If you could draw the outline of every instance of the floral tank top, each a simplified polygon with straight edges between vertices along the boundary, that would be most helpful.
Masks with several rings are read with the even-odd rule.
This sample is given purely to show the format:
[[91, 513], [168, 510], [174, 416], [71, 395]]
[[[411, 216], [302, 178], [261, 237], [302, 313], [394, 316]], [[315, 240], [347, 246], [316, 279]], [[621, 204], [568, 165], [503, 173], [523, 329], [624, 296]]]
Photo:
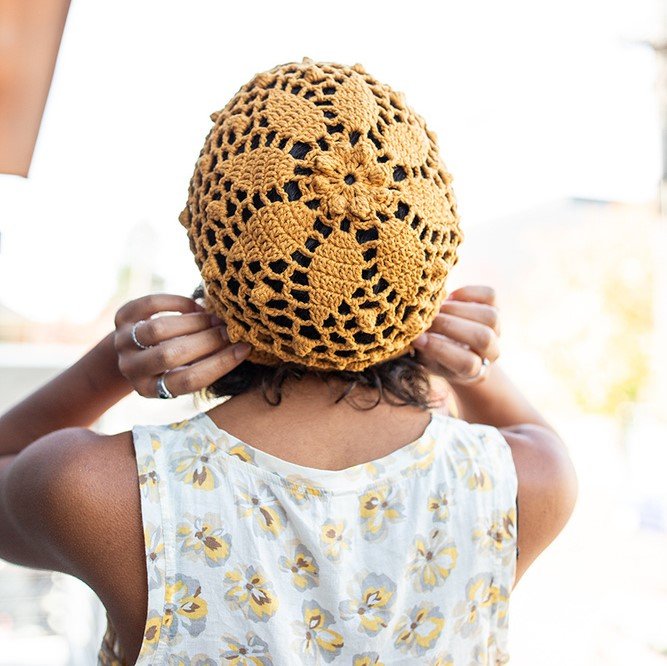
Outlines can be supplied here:
[[[299, 466], [255, 448], [218, 427], [206, 413], [170, 425], [134, 427], [133, 433], [140, 488], [148, 584], [148, 610], [138, 665], [201, 666], [291, 666], [303, 664], [471, 666], [507, 663], [508, 603], [515, 576], [517, 551], [517, 477], [509, 445], [496, 428], [432, 412], [431, 421], [419, 439], [371, 462], [336, 471]], [[126, 665], [109, 616], [97, 664]]]

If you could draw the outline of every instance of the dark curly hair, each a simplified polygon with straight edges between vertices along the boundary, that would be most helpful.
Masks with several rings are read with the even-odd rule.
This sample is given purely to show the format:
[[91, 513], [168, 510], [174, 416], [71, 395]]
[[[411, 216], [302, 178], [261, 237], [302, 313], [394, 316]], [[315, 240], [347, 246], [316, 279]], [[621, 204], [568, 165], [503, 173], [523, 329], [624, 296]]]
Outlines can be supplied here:
[[[202, 391], [203, 398], [212, 399], [236, 396], [256, 388], [261, 388], [264, 399], [272, 406], [280, 405], [282, 398], [282, 386], [289, 377], [297, 381], [307, 376], [314, 376], [328, 383], [332, 380], [339, 380], [345, 383], [344, 389], [335, 402], [345, 399], [356, 409], [368, 410], [376, 407], [384, 398], [386, 402], [395, 406], [417, 406], [426, 411], [441, 406], [442, 400], [430, 401], [431, 384], [428, 370], [412, 356], [405, 355], [368, 367], [362, 371], [328, 370], [316, 369], [292, 362], [286, 362], [276, 366], [265, 366], [246, 360]], [[369, 407], [361, 407], [348, 399], [355, 386], [378, 390], [377, 402]], [[193, 299], [202, 299], [204, 294], [202, 284], [193, 293]]]

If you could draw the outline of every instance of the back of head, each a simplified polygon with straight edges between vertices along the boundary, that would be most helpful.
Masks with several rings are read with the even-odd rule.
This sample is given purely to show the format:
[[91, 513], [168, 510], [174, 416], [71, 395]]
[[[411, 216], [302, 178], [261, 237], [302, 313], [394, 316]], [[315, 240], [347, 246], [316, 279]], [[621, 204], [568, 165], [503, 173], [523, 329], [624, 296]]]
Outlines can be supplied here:
[[405, 102], [404, 95], [373, 79], [359, 63], [351, 67], [304, 58], [301, 63], [286, 63], [252, 77], [221, 110], [211, 115], [214, 124], [207, 137], [191, 180], [187, 205], [180, 216], [203, 279], [206, 305], [226, 323], [230, 341], [246, 340], [253, 348], [247, 360], [268, 366], [291, 361], [312, 369], [358, 371], [406, 353], [412, 340], [428, 327], [445, 295], [445, 277], [457, 261], [456, 249], [462, 238], [449, 174], [439, 156], [436, 136]]

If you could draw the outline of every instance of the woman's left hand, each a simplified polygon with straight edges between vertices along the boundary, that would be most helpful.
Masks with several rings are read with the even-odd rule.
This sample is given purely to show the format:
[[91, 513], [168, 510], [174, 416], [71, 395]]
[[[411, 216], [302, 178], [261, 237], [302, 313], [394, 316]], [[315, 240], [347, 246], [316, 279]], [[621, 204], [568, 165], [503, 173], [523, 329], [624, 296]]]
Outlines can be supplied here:
[[[173, 396], [188, 394], [205, 388], [240, 364], [251, 348], [246, 342], [230, 345], [225, 326], [221, 326], [220, 321], [205, 312], [203, 308], [191, 298], [168, 294], [153, 294], [129, 301], [116, 312], [114, 343], [118, 356], [118, 366], [123, 375], [141, 396], [153, 398], [158, 394], [157, 382], [162, 376], [166, 387]], [[176, 312], [181, 314], [156, 316], [166, 312]], [[136, 339], [144, 348], [137, 345], [132, 336], [133, 328]]]
[[497, 360], [500, 354], [498, 339], [500, 332], [499, 318], [495, 292], [491, 287], [483, 285], [473, 285], [455, 289], [442, 303], [439, 311], [428, 330], [420, 336], [425, 341], [425, 345], [421, 345], [418, 338], [412, 344], [418, 351], [417, 360], [437, 374], [443, 377], [452, 385], [477, 383], [483, 381], [486, 376], [481, 370], [483, 359], [487, 359], [490, 364]]

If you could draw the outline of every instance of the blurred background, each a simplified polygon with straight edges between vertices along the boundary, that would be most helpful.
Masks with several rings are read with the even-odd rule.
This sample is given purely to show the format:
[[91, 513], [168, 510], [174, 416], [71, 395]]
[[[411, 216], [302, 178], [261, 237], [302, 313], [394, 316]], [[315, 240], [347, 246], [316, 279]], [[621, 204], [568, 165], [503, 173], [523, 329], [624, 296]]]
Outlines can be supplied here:
[[[448, 288], [485, 283], [495, 287], [502, 316], [502, 365], [566, 440], [580, 476], [580, 498], [569, 525], [522, 579], [512, 597], [510, 632], [512, 663], [516, 666], [667, 666], [667, 347], [667, 56], [667, 3], [663, 0], [608, 0], [422, 2], [253, 3], [128, 1], [0, 0], [0, 201], [0, 409], [4, 409], [82, 354], [111, 329], [115, 310], [127, 300], [155, 290], [190, 294], [199, 277], [177, 216], [185, 204], [188, 182], [214, 110], [219, 110], [254, 73], [307, 56], [316, 60], [363, 64], [369, 73], [403, 93], [437, 136], [445, 164], [452, 173], [465, 236]], [[104, 628], [102, 608], [87, 586], [67, 576], [19, 568], [0, 561], [0, 666], [93, 664]], [[106, 414], [98, 428], [110, 432], [157, 420], [172, 420], [198, 409], [187, 397], [165, 405], [132, 396]], [[13, 105], [10, 94], [21, 80], [30, 83]]]

